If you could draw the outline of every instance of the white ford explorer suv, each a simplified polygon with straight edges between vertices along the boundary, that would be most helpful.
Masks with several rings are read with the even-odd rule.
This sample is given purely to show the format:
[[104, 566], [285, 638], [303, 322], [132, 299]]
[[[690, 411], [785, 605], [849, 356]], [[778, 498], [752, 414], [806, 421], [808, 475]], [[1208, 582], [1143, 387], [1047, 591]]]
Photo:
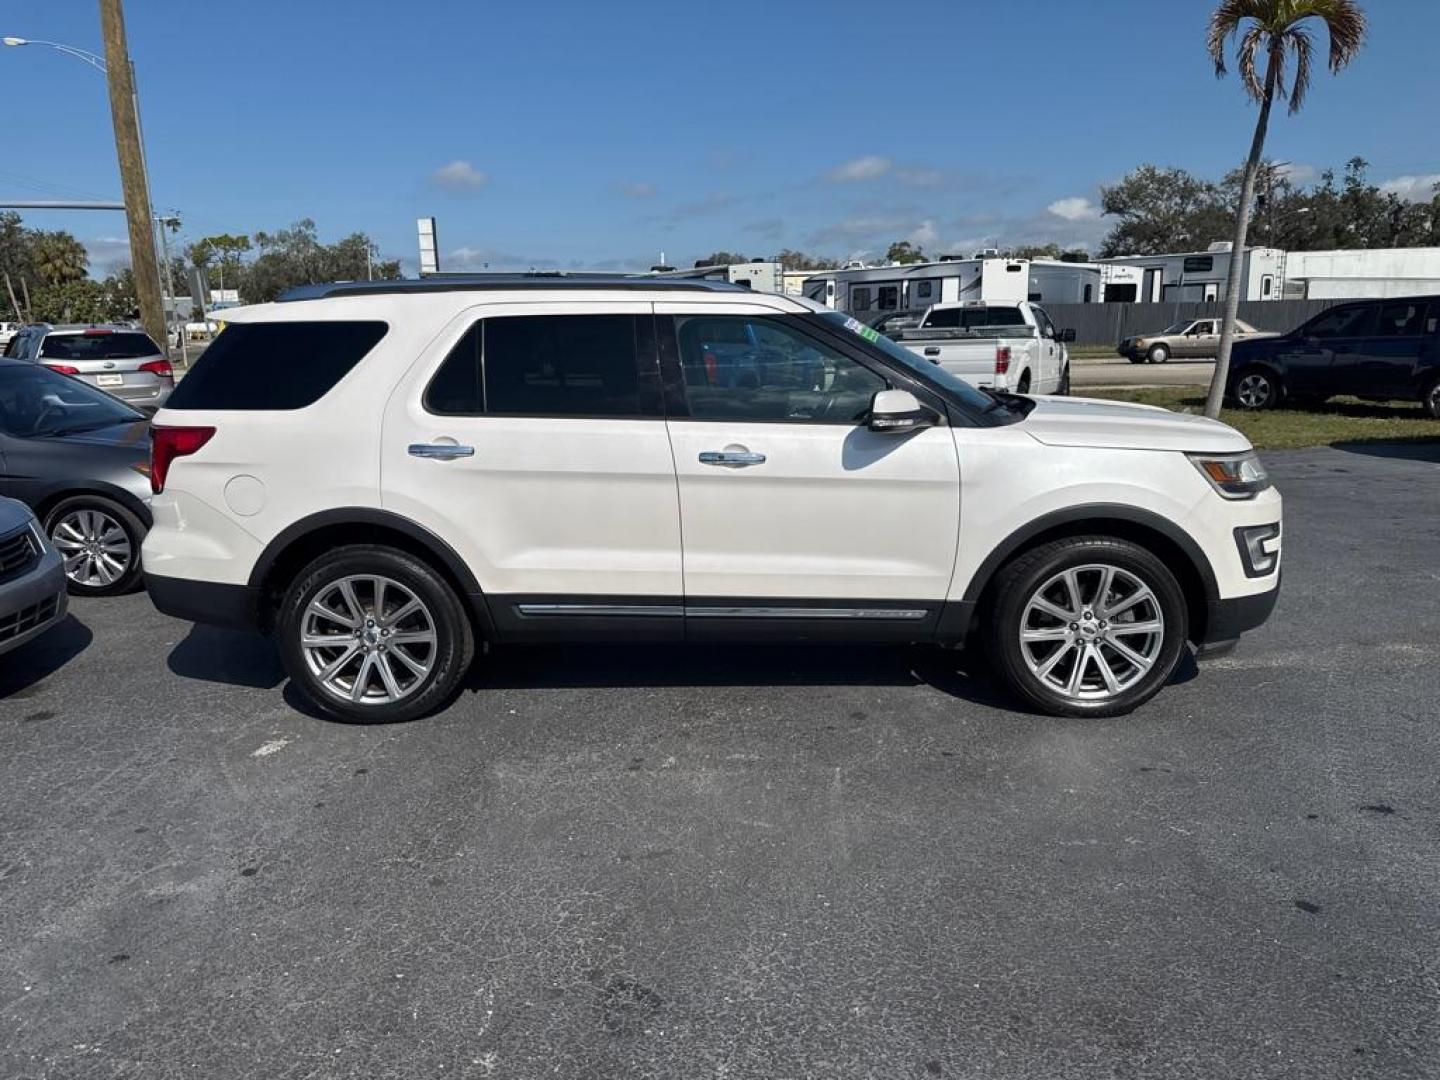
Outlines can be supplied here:
[[709, 282], [495, 275], [491, 278], [305, 286], [275, 303], [226, 311], [227, 327], [154, 418], [152, 527], [142, 558], [153, 603], [178, 618], [272, 631], [295, 686], [324, 711], [350, 721], [408, 720], [442, 705], [457, 691], [479, 641], [802, 639], [985, 643], [998, 673], [1031, 707], [1071, 717], [1124, 714], [1160, 690], [1191, 641], [1203, 652], [1227, 647], [1270, 614], [1279, 586], [1281, 500], [1245, 438], [1221, 423], [1131, 404], [983, 393], [850, 318], [803, 301]]

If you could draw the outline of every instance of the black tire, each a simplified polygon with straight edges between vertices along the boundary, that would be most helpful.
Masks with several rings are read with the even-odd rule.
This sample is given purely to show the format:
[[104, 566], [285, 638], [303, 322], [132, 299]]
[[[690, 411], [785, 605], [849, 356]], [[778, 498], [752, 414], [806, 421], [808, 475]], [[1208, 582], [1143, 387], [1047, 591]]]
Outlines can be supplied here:
[[1057, 394], [1063, 396], [1069, 396], [1071, 393], [1071, 375], [1070, 366], [1067, 364], [1062, 373], [1059, 386], [1057, 390]]
[[1440, 377], [1431, 382], [1420, 398], [1420, 404], [1426, 416], [1432, 419], [1440, 419]]
[[[428, 564], [405, 552], [379, 545], [350, 545], [321, 555], [300, 571], [285, 592], [275, 630], [283, 663], [295, 687], [322, 712], [345, 722], [368, 724], [402, 722], [416, 719], [447, 704], [470, 667], [474, 653], [474, 633], [463, 603], [448, 583]], [[396, 700], [358, 701], [343, 698], [313, 670], [301, 642], [310, 603], [344, 579], [356, 576], [379, 576], [409, 592], [421, 602], [423, 614], [433, 628], [433, 651], [419, 655], [426, 674], [411, 676], [402, 665], [387, 665], [386, 669], [415, 679]], [[360, 688], [362, 699], [377, 677], [378, 665]], [[317, 658], [338, 660], [342, 646]], [[365, 667], [357, 667], [351, 677], [352, 687]], [[364, 654], [352, 654], [357, 662], [364, 663]], [[378, 615], [372, 608], [361, 617]]]
[[1170, 351], [1168, 347], [1162, 343], [1151, 346], [1147, 353], [1146, 358], [1148, 362], [1162, 364], [1168, 362], [1170, 355]]
[[1021, 376], [1017, 384], [1015, 392], [1019, 394], [1027, 394], [1030, 389], [1031, 381], [1028, 369]]
[[[1133, 542], [1111, 537], [1085, 536], [1055, 540], [1024, 553], [1002, 568], [997, 577], [987, 616], [987, 645], [994, 668], [1022, 700], [1046, 714], [1069, 717], [1107, 717], [1127, 714], [1154, 696], [1168, 682], [1184, 650], [1189, 616], [1183, 593], [1173, 574], [1157, 556]], [[1151, 667], [1142, 674], [1128, 670], [1119, 690], [1103, 697], [1070, 695], [1052, 686], [1032, 671], [1019, 638], [1030, 601], [1048, 581], [1067, 570], [1098, 565], [1116, 568], [1149, 588], [1154, 602], [1147, 601], [1145, 610], [1156, 609], [1164, 621], [1158, 644], [1148, 639], [1139, 647], [1150, 653]], [[1079, 578], [1082, 588], [1099, 589], [1101, 575], [1088, 569]], [[1100, 676], [1093, 662], [1081, 660], [1081, 679]], [[1107, 668], [1111, 662], [1131, 667], [1110, 645], [1106, 654]], [[1074, 637], [1076, 643], [1093, 642], [1098, 652], [1107, 639]], [[1074, 664], [1066, 660], [1059, 673], [1074, 670]], [[1075, 649], [1075, 645], [1056, 643], [1057, 649]], [[1091, 597], [1094, 616], [1102, 614]], [[1136, 637], [1123, 634], [1134, 644]]]
[[1138, 365], [1146, 362], [1146, 357], [1138, 355], [1132, 355], [1128, 357], [1130, 363]]
[[1283, 385], [1273, 371], [1265, 367], [1253, 366], [1243, 369], [1234, 375], [1231, 385], [1231, 398], [1237, 407], [1251, 411], [1276, 408], [1284, 396]]
[[[100, 562], [88, 564], [95, 568], [89, 579], [98, 582], [90, 585], [69, 575], [73, 572], [83, 573], [87, 564], [82, 563], [76, 569], [67, 565], [67, 591], [73, 596], [103, 597], [122, 594], [135, 590], [141, 579], [141, 544], [148, 530], [140, 519], [120, 503], [106, 497], [86, 494], [65, 498], [49, 509], [45, 516], [44, 529], [61, 554], [68, 557], [79, 549], [73, 522], [86, 520], [87, 515], [98, 523], [101, 519], [93, 515], [101, 515], [124, 533], [124, 542], [128, 549], [124, 567], [110, 583], [102, 582]], [[107, 545], [109, 557], [105, 563], [107, 573], [117, 556], [114, 549], [120, 546], [111, 540]], [[100, 525], [96, 539], [104, 544], [107, 536], [113, 538], [113, 529]]]

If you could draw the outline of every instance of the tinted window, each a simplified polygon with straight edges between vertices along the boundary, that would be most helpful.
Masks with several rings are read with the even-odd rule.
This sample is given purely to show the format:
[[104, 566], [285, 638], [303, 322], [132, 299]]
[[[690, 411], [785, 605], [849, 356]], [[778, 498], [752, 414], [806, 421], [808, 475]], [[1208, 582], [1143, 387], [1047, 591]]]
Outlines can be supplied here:
[[925, 329], [933, 329], [958, 328], [960, 324], [961, 309], [955, 308], [933, 310], [925, 321]]
[[870, 308], [870, 290], [867, 288], [856, 288], [852, 290], [852, 307], [858, 310], [864, 310]]
[[932, 294], [932, 283], [928, 281], [924, 281], [917, 284], [917, 298], [923, 299], [930, 298]]
[[179, 381], [166, 406], [172, 409], [240, 410], [293, 410], [311, 405], [335, 386], [387, 333], [385, 322], [310, 322], [232, 323], [213, 340], [188, 374]]
[[1373, 323], [1374, 307], [1352, 307], [1334, 309], [1321, 314], [1305, 326], [1302, 336], [1320, 338], [1333, 338], [1359, 336], [1365, 335]]
[[157, 356], [162, 350], [144, 333], [99, 331], [73, 334], [51, 334], [44, 338], [40, 353], [42, 359], [102, 360], [107, 359], [126, 359]]
[[1374, 334], [1381, 337], [1416, 336], [1422, 334], [1425, 321], [1425, 304], [1411, 301], [1398, 301], [1383, 305], [1379, 310], [1379, 314]]
[[142, 416], [116, 399], [80, 381], [33, 365], [0, 364], [0, 431], [15, 437], [51, 436], [142, 420]]
[[1212, 255], [1185, 257], [1182, 265], [1183, 273], [1209, 272], [1213, 270], [1214, 261]]
[[492, 415], [552, 415], [630, 417], [641, 415], [637, 359], [635, 317], [630, 315], [514, 316], [482, 321], [481, 356], [485, 413]]
[[899, 290], [898, 286], [881, 286], [878, 290], [878, 307], [882, 310], [895, 310], [898, 306], [898, 300]]
[[25, 340], [25, 334], [17, 333], [7, 344], [4, 351], [4, 356], [9, 357], [19, 357], [21, 349]]
[[867, 414], [874, 394], [888, 385], [883, 377], [797, 328], [774, 320], [744, 316], [690, 316], [677, 319], [677, 335], [687, 397], [694, 419], [855, 424]]
[[481, 415], [484, 411], [481, 367], [482, 323], [476, 321], [452, 349], [426, 388], [423, 404], [428, 412], [439, 415]]

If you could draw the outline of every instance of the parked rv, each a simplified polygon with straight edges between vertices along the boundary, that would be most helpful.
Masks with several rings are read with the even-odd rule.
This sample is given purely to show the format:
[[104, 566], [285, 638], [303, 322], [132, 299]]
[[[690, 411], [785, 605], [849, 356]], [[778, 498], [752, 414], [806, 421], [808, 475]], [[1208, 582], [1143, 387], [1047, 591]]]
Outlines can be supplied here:
[[1006, 392], [1068, 395], [1070, 382], [1069, 359], [1065, 343], [1075, 339], [1073, 329], [1057, 330], [1042, 307], [1027, 300], [1011, 304], [989, 304], [981, 301], [932, 305], [917, 329], [898, 333], [896, 340], [905, 347], [976, 387]]
[[1090, 303], [1104, 300], [1108, 271], [1096, 264], [1045, 260], [1008, 259], [986, 253], [973, 259], [944, 259], [934, 262], [872, 267], [859, 266], [819, 273], [805, 280], [803, 296], [830, 308], [845, 312], [867, 322], [884, 313], [924, 309], [932, 305], [968, 301], [1013, 304], [1025, 301], [1040, 303]]

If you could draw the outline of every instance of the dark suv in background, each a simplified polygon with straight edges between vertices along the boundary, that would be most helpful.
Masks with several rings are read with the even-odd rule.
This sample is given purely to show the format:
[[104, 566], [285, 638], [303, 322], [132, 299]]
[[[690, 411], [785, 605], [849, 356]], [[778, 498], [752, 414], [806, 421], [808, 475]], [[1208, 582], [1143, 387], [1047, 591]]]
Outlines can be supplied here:
[[1429, 417], [1440, 418], [1440, 296], [1416, 296], [1346, 303], [1323, 311], [1292, 332], [1276, 337], [1235, 343], [1226, 395], [1241, 409], [1267, 409], [1288, 400], [1293, 403], [1319, 402], [1336, 395], [1347, 395], [1373, 401], [1418, 400]]
[[164, 404], [174, 386], [173, 370], [162, 349], [144, 332], [120, 325], [68, 325], [30, 324], [20, 329], [6, 347], [4, 356], [40, 364], [61, 374], [72, 376], [125, 401], [132, 406], [153, 412]]

